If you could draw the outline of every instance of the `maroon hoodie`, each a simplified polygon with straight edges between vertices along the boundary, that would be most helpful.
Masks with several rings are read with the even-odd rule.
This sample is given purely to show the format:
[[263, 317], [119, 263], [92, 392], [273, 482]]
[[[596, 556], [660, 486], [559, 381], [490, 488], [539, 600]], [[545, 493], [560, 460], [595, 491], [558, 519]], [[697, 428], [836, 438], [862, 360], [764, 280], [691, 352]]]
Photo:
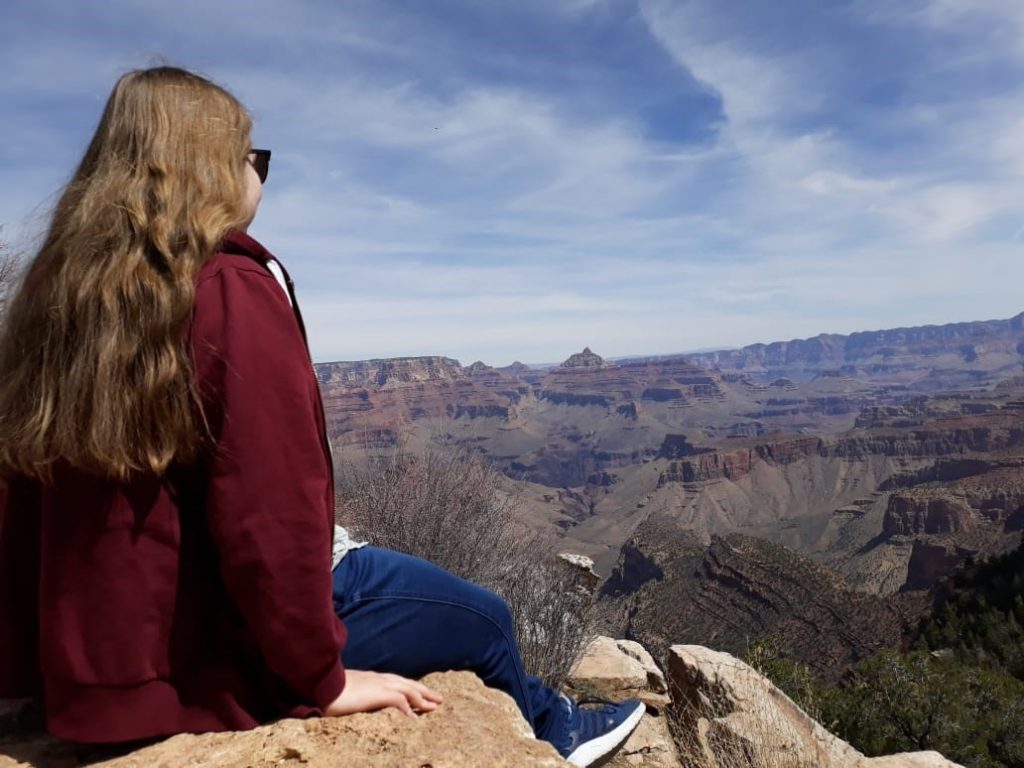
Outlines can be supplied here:
[[277, 717], [317, 714], [341, 692], [345, 679], [339, 656], [346, 633], [333, 608], [330, 568], [333, 527], [333, 480], [322, 407], [300, 316], [264, 264], [272, 256], [251, 237], [234, 231], [197, 276], [195, 308], [188, 334], [197, 383], [216, 443], [213, 458], [199, 467], [174, 467], [163, 476], [143, 475], [119, 484], [59, 464], [51, 484], [17, 479], [0, 496], [0, 698], [43, 695], [50, 732], [79, 742], [119, 742], [176, 733], [248, 728]]

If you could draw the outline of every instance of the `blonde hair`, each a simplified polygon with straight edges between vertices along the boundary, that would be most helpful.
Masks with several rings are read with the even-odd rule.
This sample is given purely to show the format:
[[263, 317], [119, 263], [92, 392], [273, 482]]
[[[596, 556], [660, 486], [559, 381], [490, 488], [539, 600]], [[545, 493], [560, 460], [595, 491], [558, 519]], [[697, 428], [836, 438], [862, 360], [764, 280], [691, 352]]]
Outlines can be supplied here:
[[172, 461], [193, 462], [207, 439], [183, 334], [194, 304], [194, 276], [228, 231], [244, 225], [244, 171], [252, 123], [244, 107], [226, 90], [195, 74], [171, 66], [128, 72], [115, 85], [84, 157], [56, 205], [48, 233], [11, 305], [0, 335], [0, 473], [46, 477], [57, 461], [121, 480], [138, 471], [164, 472]]

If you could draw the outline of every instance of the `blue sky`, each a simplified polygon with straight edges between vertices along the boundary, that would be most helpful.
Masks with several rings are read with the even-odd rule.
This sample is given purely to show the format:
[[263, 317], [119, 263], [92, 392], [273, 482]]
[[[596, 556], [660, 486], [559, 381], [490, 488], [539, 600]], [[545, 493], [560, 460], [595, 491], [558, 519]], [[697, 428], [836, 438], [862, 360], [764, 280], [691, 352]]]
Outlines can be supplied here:
[[432, 354], [493, 363], [558, 361], [587, 345], [605, 356], [657, 354], [896, 326], [1008, 317], [1024, 309], [1024, 8], [1019, 0], [510, 0], [431, 0], [91, 2], [7, 0], [0, 36], [0, 126], [0, 221], [6, 241], [28, 252], [45, 227], [48, 210], [84, 148], [110, 87], [121, 71], [164, 61], [195, 69], [226, 85], [250, 107], [256, 122], [254, 142], [275, 152], [262, 207], [251, 232], [280, 257], [296, 278], [317, 361]]

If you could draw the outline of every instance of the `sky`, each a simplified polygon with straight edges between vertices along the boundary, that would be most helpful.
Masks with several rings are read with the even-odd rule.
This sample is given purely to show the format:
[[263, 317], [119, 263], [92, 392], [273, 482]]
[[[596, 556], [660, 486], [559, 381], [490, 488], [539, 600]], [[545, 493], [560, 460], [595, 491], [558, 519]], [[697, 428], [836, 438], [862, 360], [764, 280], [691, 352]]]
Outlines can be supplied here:
[[255, 117], [254, 145], [274, 151], [260, 212], [250, 231], [285, 263], [294, 278], [317, 362], [434, 354], [492, 364], [556, 362], [587, 346], [605, 357], [664, 354], [882, 328], [1011, 317], [1024, 309], [1024, 6], [1019, 0], [350, 0], [176, 0], [172, 2], [5, 0], [0, 39], [0, 239], [29, 256], [45, 230], [50, 209], [82, 153], [116, 77], [130, 69], [168, 63], [196, 70], [235, 92]]

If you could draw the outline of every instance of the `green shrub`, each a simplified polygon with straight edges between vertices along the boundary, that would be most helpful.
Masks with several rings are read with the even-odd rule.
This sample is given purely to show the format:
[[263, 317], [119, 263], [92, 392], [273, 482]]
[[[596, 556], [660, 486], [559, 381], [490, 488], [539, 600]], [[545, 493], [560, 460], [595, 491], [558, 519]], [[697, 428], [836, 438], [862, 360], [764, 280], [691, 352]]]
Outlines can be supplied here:
[[943, 587], [939, 606], [932, 617], [922, 623], [916, 643], [916, 647], [934, 650], [951, 650], [965, 663], [1000, 668], [1024, 681], [1024, 546], [1005, 555], [967, 564]]
[[831, 731], [870, 757], [908, 751], [934, 750], [969, 768], [1024, 768], [1024, 683], [1002, 670], [963, 663], [951, 652], [939, 653], [917, 650], [905, 654], [893, 649], [885, 650], [857, 664], [840, 685], [829, 685], [815, 678], [809, 667], [783, 657], [779, 640], [766, 636], [751, 644], [743, 659], [766, 676], [806, 712]]
[[742, 659], [754, 669], [769, 679], [804, 711], [811, 717], [828, 727], [822, 707], [822, 698], [827, 687], [817, 678], [810, 666], [790, 659], [783, 655], [782, 641], [775, 636], [766, 635], [750, 643]]
[[963, 664], [950, 655], [942, 657], [920, 650], [904, 654], [895, 650], [885, 650], [858, 664], [850, 678], [837, 687], [822, 690], [821, 699], [822, 715], [839, 736], [870, 756], [907, 751], [936, 750], [950, 759], [972, 768], [994, 768], [998, 766], [1024, 766], [1024, 684], [1002, 671]]

